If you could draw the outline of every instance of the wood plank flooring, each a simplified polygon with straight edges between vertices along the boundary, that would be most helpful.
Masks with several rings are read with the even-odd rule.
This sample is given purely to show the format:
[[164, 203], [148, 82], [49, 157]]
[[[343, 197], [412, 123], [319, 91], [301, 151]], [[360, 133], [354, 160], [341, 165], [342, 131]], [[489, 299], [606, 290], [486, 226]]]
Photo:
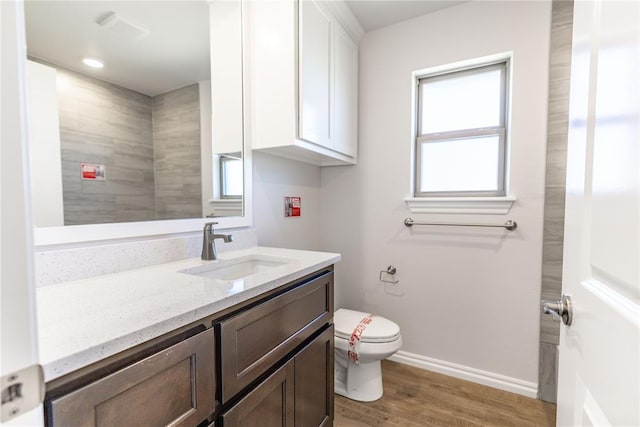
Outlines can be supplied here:
[[508, 392], [389, 361], [382, 361], [384, 393], [383, 399], [371, 403], [358, 402], [336, 395], [335, 400], [335, 427], [395, 426], [409, 427], [426, 426], [555, 426], [556, 409], [555, 405]]

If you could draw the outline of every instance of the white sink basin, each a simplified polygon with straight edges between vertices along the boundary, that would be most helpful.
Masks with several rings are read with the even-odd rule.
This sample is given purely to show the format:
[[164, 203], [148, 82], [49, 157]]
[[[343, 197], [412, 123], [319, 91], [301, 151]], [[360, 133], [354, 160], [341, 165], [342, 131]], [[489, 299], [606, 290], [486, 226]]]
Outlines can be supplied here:
[[213, 261], [209, 264], [178, 271], [181, 273], [210, 278], [227, 281], [242, 279], [257, 274], [263, 273], [286, 264], [291, 261], [285, 258], [256, 255], [249, 255], [234, 259]]

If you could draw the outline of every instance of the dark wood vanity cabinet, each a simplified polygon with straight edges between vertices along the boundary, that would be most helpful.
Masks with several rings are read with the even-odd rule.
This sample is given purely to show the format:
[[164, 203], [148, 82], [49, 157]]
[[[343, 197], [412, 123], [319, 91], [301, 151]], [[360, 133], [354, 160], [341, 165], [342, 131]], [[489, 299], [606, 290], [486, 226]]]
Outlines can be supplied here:
[[333, 425], [334, 403], [334, 326], [331, 325], [298, 352], [294, 359], [295, 383], [295, 425], [302, 427], [320, 426], [324, 427]]
[[331, 323], [333, 315], [332, 274], [325, 274], [242, 312], [219, 323], [221, 376], [221, 402], [224, 403], [254, 381], [325, 325]]
[[332, 323], [333, 313], [333, 274], [329, 272], [313, 279], [301, 286], [293, 288], [265, 302], [218, 323], [220, 342], [220, 395], [223, 406], [221, 421], [222, 427], [239, 426], [289, 426], [312, 427], [333, 425], [333, 349], [334, 331]]
[[330, 426], [333, 422], [333, 268], [326, 268], [304, 278], [205, 319], [198, 323], [203, 332], [191, 332], [188, 338], [168, 334], [171, 345], [159, 351], [152, 348], [143, 349], [149, 356], [115, 369], [107, 369], [108, 375], [92, 372], [69, 375], [70, 380], [48, 384], [45, 406], [47, 425], [52, 427], [67, 426], [214, 426], [223, 427], [246, 426]]
[[294, 377], [294, 362], [291, 360], [276, 370], [247, 394], [239, 402], [223, 413], [221, 417], [223, 426], [244, 426], [248, 427], [257, 426], [294, 426], [294, 398], [295, 394]]
[[283, 365], [278, 368], [236, 403], [221, 414], [222, 426], [237, 426], [241, 427], [268, 426], [325, 427], [333, 424], [333, 338], [334, 330], [332, 325], [308, 343]]
[[85, 427], [102, 426], [194, 426], [207, 418], [215, 409], [215, 351], [213, 330], [209, 329], [129, 366], [66, 395], [50, 402], [48, 413], [49, 424], [55, 426]]

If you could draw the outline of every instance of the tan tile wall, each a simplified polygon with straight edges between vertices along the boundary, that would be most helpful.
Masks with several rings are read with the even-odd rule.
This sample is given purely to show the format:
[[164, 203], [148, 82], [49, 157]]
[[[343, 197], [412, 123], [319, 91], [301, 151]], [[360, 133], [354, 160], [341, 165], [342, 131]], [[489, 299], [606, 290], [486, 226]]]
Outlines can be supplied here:
[[[200, 113], [198, 84], [193, 84], [152, 98], [134, 91], [55, 66], [58, 74], [62, 169], [65, 225], [89, 224], [201, 217], [200, 124]], [[87, 181], [80, 178], [80, 166], [82, 162], [106, 165], [106, 181]]]
[[153, 133], [154, 145], [156, 213], [158, 219], [190, 218], [202, 217], [201, 192], [200, 125], [199, 84], [193, 84], [158, 96], [153, 97]]
[[[573, 13], [573, 1], [553, 0], [552, 21], [550, 44], [549, 95], [548, 115], [544, 223], [542, 276], [541, 299], [559, 300], [561, 295], [562, 275], [566, 167], [569, 101]], [[551, 316], [541, 314], [539, 364], [538, 397], [544, 401], [556, 402], [557, 372], [557, 347], [559, 340], [559, 322], [553, 321]]]
[[[148, 96], [56, 66], [59, 91], [59, 108], [65, 225], [88, 224], [148, 220], [155, 219], [153, 146], [152, 131], [152, 100]], [[80, 168], [82, 162], [106, 165], [106, 181], [89, 181], [81, 179]]]

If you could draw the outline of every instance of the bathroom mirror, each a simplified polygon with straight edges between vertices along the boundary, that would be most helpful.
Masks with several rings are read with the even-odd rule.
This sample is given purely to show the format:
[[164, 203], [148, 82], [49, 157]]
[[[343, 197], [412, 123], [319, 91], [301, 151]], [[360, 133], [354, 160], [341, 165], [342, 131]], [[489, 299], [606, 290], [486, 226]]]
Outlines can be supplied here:
[[[95, 229], [88, 225], [111, 224], [105, 230], [137, 229], [143, 232], [184, 231], [203, 221], [195, 218], [220, 218], [223, 227], [244, 225], [249, 167], [243, 142], [242, 23], [240, 2], [177, 1], [25, 1], [28, 55], [27, 72], [31, 110], [32, 196], [36, 235], [61, 235], [60, 229], [80, 228], [70, 234], [84, 234]], [[59, 229], [53, 233], [45, 232], [47, 228]]]

